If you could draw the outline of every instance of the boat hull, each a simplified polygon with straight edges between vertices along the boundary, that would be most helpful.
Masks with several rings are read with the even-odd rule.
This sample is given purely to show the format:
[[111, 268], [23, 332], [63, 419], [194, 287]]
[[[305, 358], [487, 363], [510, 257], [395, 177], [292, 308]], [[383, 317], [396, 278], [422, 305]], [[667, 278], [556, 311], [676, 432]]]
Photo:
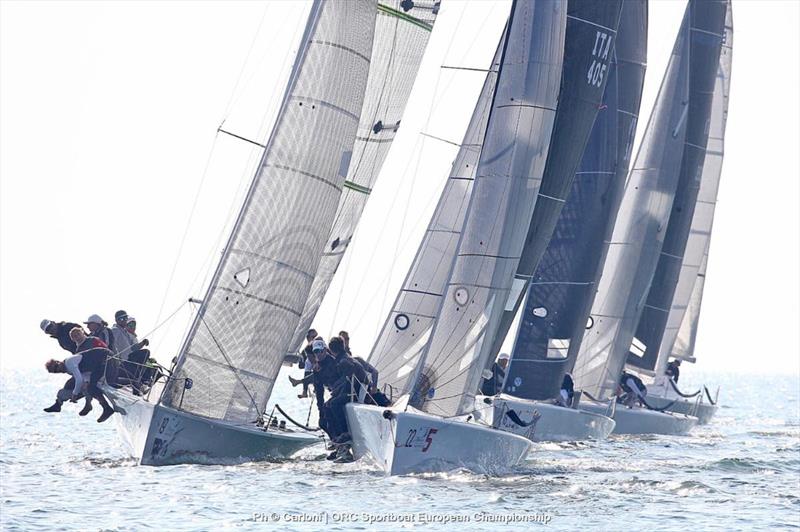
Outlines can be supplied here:
[[671, 412], [690, 415], [698, 418], [700, 424], [705, 424], [709, 423], [715, 414], [718, 407], [714, 404], [706, 402], [706, 398], [702, 392], [698, 396], [691, 398], [686, 398], [678, 395], [670, 384], [666, 377], [662, 376], [657, 378], [653, 384], [648, 385], [647, 401], [651, 406]]
[[[679, 414], [661, 412], [639, 408], [629, 408], [618, 405], [612, 417], [616, 423], [613, 432], [615, 434], [647, 434], [680, 435], [687, 434], [698, 422], [696, 417]], [[581, 409], [601, 413], [607, 410], [606, 405], [589, 402], [581, 402]]]
[[189, 463], [214, 464], [230, 464], [286, 458], [303, 448], [320, 442], [319, 438], [310, 434], [272, 428], [267, 431], [253, 425], [244, 426], [204, 418], [176, 410], [157, 404], [153, 404], [122, 389], [107, 388], [103, 390], [111, 399], [118, 413], [117, 427], [128, 450], [143, 465], [169, 465]]
[[446, 419], [417, 411], [405, 411], [350, 402], [345, 407], [352, 440], [352, 447], [355, 459], [367, 459], [390, 475], [448, 471], [453, 469], [464, 468], [477, 473], [496, 474], [510, 470], [524, 459], [531, 446], [530, 441], [517, 435], [501, 431], [479, 424], [462, 420]]
[[[607, 438], [614, 428], [616, 421], [601, 413], [563, 407], [548, 403], [522, 399], [504, 394], [493, 397], [476, 396], [475, 405], [475, 417], [485, 423], [501, 430], [514, 433], [527, 438], [535, 442], [562, 441], [601, 440]], [[523, 422], [528, 423], [536, 419], [530, 426], [524, 427], [517, 424], [506, 415], [509, 410], [514, 410]]]

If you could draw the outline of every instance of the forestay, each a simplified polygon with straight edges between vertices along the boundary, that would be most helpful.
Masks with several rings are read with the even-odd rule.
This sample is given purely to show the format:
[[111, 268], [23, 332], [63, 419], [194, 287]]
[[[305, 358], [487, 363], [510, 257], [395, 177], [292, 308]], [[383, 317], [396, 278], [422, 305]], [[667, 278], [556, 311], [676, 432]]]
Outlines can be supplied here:
[[687, 7], [664, 77], [623, 195], [590, 316], [593, 326], [584, 336], [573, 371], [576, 388], [584, 390], [599, 398], [607, 397], [614, 393], [639, 314], [640, 307], [656, 265], [663, 231], [668, 219], [677, 183], [686, 130], [689, 87], [689, 23]]
[[350, 163], [368, 77], [376, 10], [375, 0], [314, 1], [276, 123], [222, 257], [181, 352], [172, 384], [161, 400], [169, 406], [206, 417], [241, 423], [251, 422], [264, 409], [281, 364], [304, 307], [330, 230]]
[[438, 203], [413, 262], [369, 357], [369, 361], [379, 371], [380, 380], [395, 397], [400, 393], [409, 391], [419, 357], [427, 343], [447, 283], [451, 265], [462, 228], [483, 143], [494, 93], [501, 52], [505, 41], [504, 33], [485, 80], [469, 124]]
[[490, 364], [499, 351], [517, 313], [524, 295], [552, 235], [584, 152], [609, 76], [608, 68], [612, 60], [622, 1], [569, 0], [567, 4], [567, 18], [563, 72], [554, 127], [541, 186], [529, 225], [522, 254], [519, 260], [512, 291], [507, 302], [503, 303], [505, 309], [491, 348]]
[[686, 119], [687, 129], [678, 183], [655, 272], [630, 347], [627, 363], [646, 371], [654, 370], [681, 271], [700, 186], [709, 134], [709, 123], [716, 76], [718, 71], [724, 28], [727, 2], [723, 0], [689, 2], [691, 53], [688, 114]]
[[541, 182], [551, 136], [562, 67], [567, 6], [559, 2], [541, 1], [521, 1], [513, 4], [492, 108], [464, 225], [436, 316], [430, 339], [417, 366], [413, 398], [425, 398], [423, 410], [446, 417], [470, 411], [510, 289]]
[[[570, 371], [586, 329], [589, 310], [594, 297], [596, 283], [600, 276], [607, 241], [611, 234], [627, 176], [643, 87], [647, 46], [647, 4], [645, 0], [627, 0], [623, 4], [617, 36], [608, 73], [608, 81], [590, 137], [552, 237], [532, 279], [523, 308], [504, 387], [504, 392], [526, 399], [548, 399], [557, 395], [565, 372]], [[570, 32], [568, 20], [567, 41]]]
[[[351, 163], [332, 228], [307, 301], [288, 349], [293, 352], [302, 341], [318, 310], [352, 238], [360, 217], [401, 123], [401, 119], [419, 68], [438, 10], [439, 0], [419, 0], [412, 2], [397, 0], [381, 0], [378, 4], [374, 41], [366, 92]], [[312, 203], [306, 209], [316, 208]]]
[[663, 374], [671, 354], [694, 362], [694, 346], [697, 330], [714, 214], [722, 169], [724, 149], [724, 136], [727, 119], [732, 63], [733, 29], [731, 5], [728, 1], [722, 47], [712, 100], [708, 141], [697, 200], [680, 274], [660, 347], [656, 373]]

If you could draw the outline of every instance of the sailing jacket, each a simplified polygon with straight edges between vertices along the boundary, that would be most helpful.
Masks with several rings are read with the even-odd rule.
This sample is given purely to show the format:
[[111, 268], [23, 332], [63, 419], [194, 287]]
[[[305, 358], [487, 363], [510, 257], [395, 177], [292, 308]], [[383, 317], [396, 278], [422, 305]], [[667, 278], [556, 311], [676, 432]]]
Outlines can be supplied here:
[[55, 324], [56, 332], [50, 336], [56, 339], [61, 347], [69, 352], [74, 353], [77, 351], [77, 347], [74, 341], [70, 340], [69, 333], [75, 327], [81, 328], [80, 325], [69, 322], [60, 322]]
[[125, 329], [116, 324], [111, 328], [110, 332], [113, 338], [113, 350], [115, 354], [119, 356], [121, 360], [128, 360], [130, 354], [135, 349], [136, 343], [135, 338]]

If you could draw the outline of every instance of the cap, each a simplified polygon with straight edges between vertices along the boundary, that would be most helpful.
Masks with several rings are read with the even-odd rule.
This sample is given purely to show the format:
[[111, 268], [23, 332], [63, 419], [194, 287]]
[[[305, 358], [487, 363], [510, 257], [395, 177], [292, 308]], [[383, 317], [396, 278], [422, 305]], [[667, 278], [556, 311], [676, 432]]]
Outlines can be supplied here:
[[510, 355], [507, 353], [500, 353], [497, 359], [498, 360], [510, 360]]
[[83, 323], [87, 324], [94, 323], [102, 325], [105, 325], [106, 323], [99, 315], [95, 314], [93, 314]]
[[136, 323], [136, 319], [132, 316], [128, 316], [126, 322], [126, 324]]
[[46, 332], [48, 327], [55, 322], [51, 321], [51, 320], [43, 319], [40, 324], [40, 328], [45, 332]]
[[324, 341], [322, 340], [315, 340], [312, 344], [312, 351], [314, 352], [318, 351], [322, 351], [326, 348]]
[[116, 310], [114, 317], [115, 317], [115, 321], [120, 321], [118, 320], [123, 319], [127, 320], [128, 316], [127, 312], [123, 310], [118, 310], [117, 312]]

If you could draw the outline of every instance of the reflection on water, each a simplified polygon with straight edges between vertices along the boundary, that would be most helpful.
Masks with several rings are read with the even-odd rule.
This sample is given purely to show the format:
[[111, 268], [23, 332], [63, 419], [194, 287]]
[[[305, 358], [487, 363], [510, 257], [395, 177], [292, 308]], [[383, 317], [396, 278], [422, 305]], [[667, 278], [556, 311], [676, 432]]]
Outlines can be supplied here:
[[[708, 382], [722, 386], [722, 407], [711, 425], [698, 427], [687, 437], [614, 437], [604, 442], [537, 444], [524, 464], [504, 477], [489, 477], [464, 471], [389, 478], [362, 463], [330, 464], [321, 445], [300, 452], [294, 460], [226, 466], [181, 465], [156, 468], [140, 466], [124, 453], [111, 420], [103, 424], [76, 415], [79, 405], [67, 405], [59, 415], [42, 413], [62, 381], [37, 371], [3, 373], [0, 416], [0, 519], [3, 529], [131, 530], [149, 527], [176, 530], [218, 527], [259, 528], [280, 522], [282, 527], [317, 530], [322, 526], [334, 530], [411, 528], [411, 523], [435, 529], [483, 530], [503, 519], [540, 516], [541, 520], [509, 525], [520, 528], [547, 524], [558, 529], [648, 529], [774, 529], [800, 526], [800, 402], [796, 377], [713, 376]], [[309, 403], [298, 401], [289, 386], [276, 386], [277, 402], [294, 417], [306, 419]], [[687, 371], [685, 387], [701, 384], [701, 379]], [[781, 390], [779, 404], [763, 389]]]

